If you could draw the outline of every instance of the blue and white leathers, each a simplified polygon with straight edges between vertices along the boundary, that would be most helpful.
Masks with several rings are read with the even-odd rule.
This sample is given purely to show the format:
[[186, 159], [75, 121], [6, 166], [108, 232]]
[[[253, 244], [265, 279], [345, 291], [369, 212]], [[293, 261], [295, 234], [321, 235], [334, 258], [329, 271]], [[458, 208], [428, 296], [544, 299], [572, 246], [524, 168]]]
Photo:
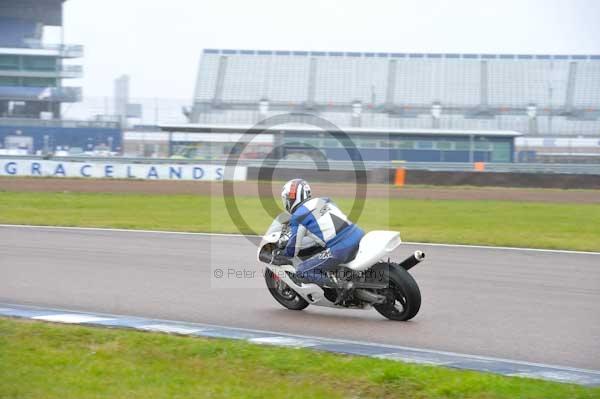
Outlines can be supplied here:
[[[345, 214], [328, 198], [311, 198], [293, 210], [290, 221], [290, 238], [284, 250], [285, 256], [297, 259], [304, 252], [309, 251], [314, 254], [309, 258], [302, 261], [296, 266], [298, 276], [307, 281], [326, 285], [330, 282], [325, 273], [338, 265], [350, 261], [355, 255], [364, 233], [360, 228], [348, 220]], [[316, 246], [321, 250], [316, 253], [312, 251]]]

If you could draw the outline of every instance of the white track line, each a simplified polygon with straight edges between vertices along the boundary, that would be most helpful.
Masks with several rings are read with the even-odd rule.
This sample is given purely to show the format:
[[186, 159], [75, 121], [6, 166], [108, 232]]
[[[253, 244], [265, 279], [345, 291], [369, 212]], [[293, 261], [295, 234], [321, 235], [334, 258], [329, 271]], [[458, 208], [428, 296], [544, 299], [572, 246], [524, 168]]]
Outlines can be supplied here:
[[137, 233], [159, 234], [172, 235], [188, 235], [211, 236], [242, 237], [260, 237], [257, 235], [245, 235], [233, 233], [216, 233], [194, 232], [184, 232], [172, 231], [154, 230], [132, 229], [109, 228], [91, 227], [56, 226], [31, 225], [0, 224], [0, 227], [17, 228], [40, 229], [69, 230], [96, 231], [114, 232]]
[[[40, 229], [71, 230], [94, 231], [137, 233], [176, 235], [218, 236], [231, 237], [261, 237], [257, 235], [247, 235], [231, 233], [216, 233], [194, 232], [163, 231], [159, 230], [144, 230], [130, 229], [108, 228], [86, 227], [58, 226], [28, 225], [0, 224], [0, 227], [17, 228]], [[403, 244], [429, 246], [465, 248], [499, 250], [522, 251], [572, 254], [595, 255], [600, 255], [600, 252], [568, 250], [549, 249], [529, 248], [479, 245], [457, 244], [438, 243], [410, 242], [407, 241]]]
[[536, 366], [568, 371], [585, 372], [600, 375], [600, 370], [588, 369], [566, 366], [510, 359], [499, 357], [488, 356], [454, 352], [433, 349], [413, 347], [356, 340], [308, 335], [278, 331], [247, 328], [186, 321], [178, 321], [170, 319], [159, 319], [133, 315], [107, 313], [103, 312], [87, 312], [80, 310], [75, 310], [58, 307], [46, 307], [35, 305], [24, 305], [0, 302], [0, 306], [8, 308], [35, 309], [39, 311], [62, 312], [73, 314], [78, 314], [93, 315], [100, 318], [117, 319], [136, 319], [142, 321], [148, 321], [154, 323], [161, 323], [176, 324], [188, 326], [196, 326], [200, 330], [208, 328], [220, 328], [253, 333], [261, 333], [292, 338], [301, 338], [309, 340], [320, 340], [343, 344], [350, 344], [365, 345], [411, 351], [426, 354], [434, 354], [454, 356], [466, 359], [472, 359], [490, 361], [507, 362], [530, 366]]
[[521, 251], [542, 252], [573, 254], [600, 255], [600, 252], [583, 251], [569, 250], [547, 249], [516, 247], [493, 246], [479, 245], [457, 244], [435, 243], [413, 242], [403, 242], [404, 244], [417, 245], [431, 246], [448, 247], [467, 248], [482, 249], [505, 250]]

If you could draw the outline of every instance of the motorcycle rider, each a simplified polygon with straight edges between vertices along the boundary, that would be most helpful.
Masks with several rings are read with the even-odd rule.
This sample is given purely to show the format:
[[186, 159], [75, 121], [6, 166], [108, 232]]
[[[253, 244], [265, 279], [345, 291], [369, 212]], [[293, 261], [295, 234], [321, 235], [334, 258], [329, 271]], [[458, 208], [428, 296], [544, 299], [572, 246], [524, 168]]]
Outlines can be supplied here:
[[294, 179], [289, 181], [284, 185], [281, 195], [284, 207], [291, 215], [287, 230], [280, 240], [279, 245], [283, 256], [294, 259], [300, 259], [300, 263], [296, 267], [296, 277], [299, 281], [315, 283], [319, 285], [336, 289], [337, 293], [336, 305], [343, 302], [352, 287], [352, 283], [346, 280], [339, 281], [335, 276], [332, 280], [328, 275], [340, 264], [351, 261], [356, 255], [360, 241], [365, 234], [358, 226], [349, 221], [342, 211], [328, 198], [313, 198], [309, 184], [304, 179]]

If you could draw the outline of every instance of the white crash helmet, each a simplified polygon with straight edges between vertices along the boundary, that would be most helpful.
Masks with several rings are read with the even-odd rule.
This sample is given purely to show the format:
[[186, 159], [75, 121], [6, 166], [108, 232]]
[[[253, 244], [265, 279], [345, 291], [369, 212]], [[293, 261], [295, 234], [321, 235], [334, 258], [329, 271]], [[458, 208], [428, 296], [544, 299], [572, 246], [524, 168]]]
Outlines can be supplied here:
[[309, 184], [305, 180], [301, 179], [294, 179], [287, 182], [284, 186], [281, 195], [284, 208], [290, 213], [294, 211], [298, 205], [311, 198], [311, 190]]

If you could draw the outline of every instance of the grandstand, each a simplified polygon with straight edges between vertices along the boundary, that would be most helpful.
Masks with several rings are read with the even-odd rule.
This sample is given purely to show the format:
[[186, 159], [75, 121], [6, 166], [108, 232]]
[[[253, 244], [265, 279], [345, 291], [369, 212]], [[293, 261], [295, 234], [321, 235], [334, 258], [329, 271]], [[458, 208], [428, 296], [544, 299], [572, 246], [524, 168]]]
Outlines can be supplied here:
[[288, 112], [306, 112], [316, 114], [343, 128], [352, 127], [395, 129], [507, 130], [520, 132], [528, 136], [600, 136], [600, 55], [452, 54], [293, 51], [206, 49], [201, 56], [190, 122], [198, 124], [253, 124], [267, 117]]

